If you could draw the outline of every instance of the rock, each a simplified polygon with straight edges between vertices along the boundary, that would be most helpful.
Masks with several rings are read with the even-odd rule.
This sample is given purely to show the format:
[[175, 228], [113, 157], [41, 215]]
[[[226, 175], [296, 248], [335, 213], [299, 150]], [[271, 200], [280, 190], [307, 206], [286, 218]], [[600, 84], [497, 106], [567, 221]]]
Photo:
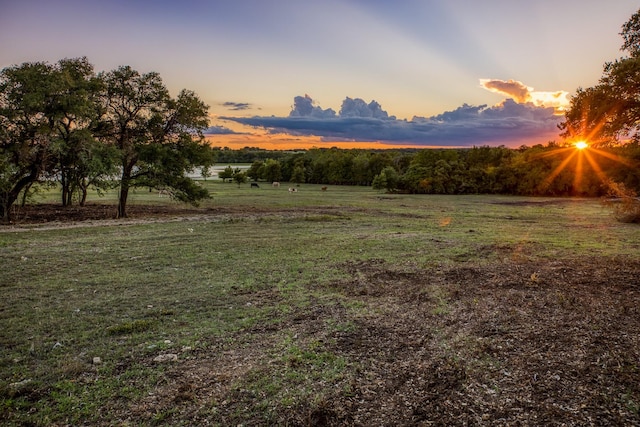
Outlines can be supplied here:
[[93, 357], [92, 361], [94, 365], [98, 365], [102, 364], [102, 361], [100, 357]]
[[32, 379], [26, 379], [21, 381], [12, 383], [9, 384], [9, 387], [13, 389], [19, 389], [23, 387], [32, 382]]
[[162, 354], [157, 356], [152, 360], [155, 362], [160, 363], [169, 362], [173, 362], [178, 360], [178, 354], [168, 353], [166, 354]]

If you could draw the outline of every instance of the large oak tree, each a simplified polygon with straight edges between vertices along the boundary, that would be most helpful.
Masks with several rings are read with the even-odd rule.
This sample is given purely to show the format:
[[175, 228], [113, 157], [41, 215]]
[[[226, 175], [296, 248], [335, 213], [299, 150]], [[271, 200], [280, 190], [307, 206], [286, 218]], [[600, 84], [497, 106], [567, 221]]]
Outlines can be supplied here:
[[113, 71], [101, 75], [104, 82], [102, 127], [100, 131], [103, 140], [117, 148], [119, 154], [121, 173], [117, 217], [125, 217], [129, 190], [137, 186], [158, 187], [167, 188], [176, 199], [194, 203], [208, 196], [208, 192], [184, 175], [198, 165], [210, 165], [213, 161], [213, 152], [204, 142], [203, 132], [208, 126], [208, 107], [191, 91], [183, 90], [175, 99], [170, 96], [158, 73], [141, 74], [126, 65]]

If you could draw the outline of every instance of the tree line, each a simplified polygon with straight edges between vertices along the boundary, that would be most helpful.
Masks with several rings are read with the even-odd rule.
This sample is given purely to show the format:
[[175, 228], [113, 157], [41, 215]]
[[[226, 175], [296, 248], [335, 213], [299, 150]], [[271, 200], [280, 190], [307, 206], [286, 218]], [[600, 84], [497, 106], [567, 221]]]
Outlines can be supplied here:
[[245, 172], [229, 167], [220, 174], [220, 178], [233, 180], [236, 174], [243, 174], [253, 180], [340, 185], [360, 185], [388, 191], [416, 194], [505, 194], [535, 196], [601, 196], [607, 194], [611, 182], [619, 183], [630, 189], [640, 190], [640, 147], [637, 142], [614, 147], [588, 148], [581, 151], [571, 145], [560, 145], [550, 141], [545, 145], [512, 149], [503, 146], [495, 147], [483, 146], [466, 149], [378, 150], [344, 149], [322, 149], [318, 148], [290, 153], [278, 152], [278, 158], [256, 159]]
[[62, 59], [54, 65], [43, 62], [28, 63], [3, 69], [0, 73], [0, 217], [4, 223], [11, 220], [12, 207], [20, 197], [25, 198], [35, 183], [60, 183], [62, 205], [69, 206], [75, 198], [82, 205], [90, 187], [103, 190], [115, 185], [119, 186], [117, 217], [125, 217], [129, 189], [139, 186], [168, 188], [175, 198], [188, 202], [196, 202], [208, 196], [207, 191], [185, 176], [197, 166], [207, 167], [213, 164], [216, 153], [205, 143], [203, 132], [208, 126], [208, 108], [193, 91], [183, 90], [175, 97], [171, 97], [158, 73], [140, 73], [128, 66], [122, 66], [112, 71], [97, 73], [86, 58]]

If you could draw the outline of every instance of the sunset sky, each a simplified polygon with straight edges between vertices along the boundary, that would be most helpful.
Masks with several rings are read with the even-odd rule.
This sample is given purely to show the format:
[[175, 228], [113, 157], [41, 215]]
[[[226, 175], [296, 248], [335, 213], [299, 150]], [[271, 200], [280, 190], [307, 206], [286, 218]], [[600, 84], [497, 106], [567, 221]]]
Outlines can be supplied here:
[[106, 1], [0, 0], [0, 68], [27, 62], [47, 61], [86, 56], [99, 72], [127, 64], [141, 72], [158, 71], [173, 95], [183, 88], [194, 90], [211, 108], [211, 140], [217, 145], [238, 148], [249, 145], [270, 148], [304, 148], [312, 146], [390, 147], [394, 146], [455, 147], [486, 145], [520, 146], [559, 140], [557, 124], [561, 119], [562, 106], [578, 87], [594, 86], [602, 74], [602, 64], [621, 56], [621, 27], [640, 6], [632, 0], [437, 0], [246, 0], [176, 1], [124, 0]]

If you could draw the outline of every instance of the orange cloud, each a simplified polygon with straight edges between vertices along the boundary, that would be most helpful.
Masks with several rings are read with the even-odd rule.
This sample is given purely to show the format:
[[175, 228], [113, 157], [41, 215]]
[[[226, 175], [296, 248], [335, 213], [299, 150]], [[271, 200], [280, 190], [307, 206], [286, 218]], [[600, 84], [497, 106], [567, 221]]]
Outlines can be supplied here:
[[492, 92], [509, 96], [517, 102], [520, 103], [525, 103], [531, 101], [531, 96], [530, 94], [533, 90], [533, 88], [529, 87], [518, 81], [512, 80], [511, 79], [507, 81], [495, 79], [480, 79], [480, 83], [482, 87]]
[[534, 91], [534, 88], [526, 86], [521, 82], [511, 79], [506, 81], [497, 79], [480, 79], [480, 85], [484, 88], [492, 92], [507, 96], [519, 103], [531, 103], [536, 106], [541, 107], [553, 107], [556, 114], [563, 114], [565, 109], [569, 104], [569, 93], [561, 90], [553, 92], [545, 91]]

